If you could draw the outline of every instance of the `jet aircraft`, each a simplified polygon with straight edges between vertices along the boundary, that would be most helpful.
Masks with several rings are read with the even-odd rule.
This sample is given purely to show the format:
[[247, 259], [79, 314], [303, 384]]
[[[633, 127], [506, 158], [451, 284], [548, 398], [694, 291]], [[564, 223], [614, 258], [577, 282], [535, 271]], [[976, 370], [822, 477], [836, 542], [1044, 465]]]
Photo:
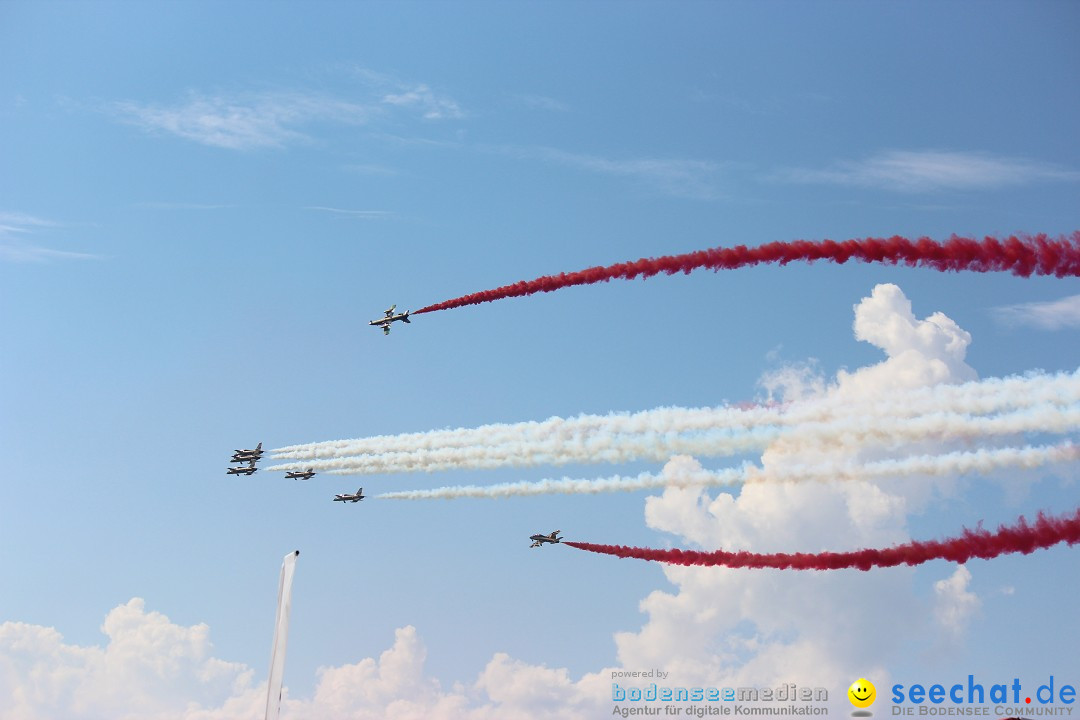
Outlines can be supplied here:
[[260, 460], [263, 453], [261, 441], [255, 449], [239, 449], [234, 451], [232, 462], [247, 462], [253, 460]]
[[227, 474], [236, 475], [244, 474], [249, 476], [256, 472], [255, 461], [254, 459], [249, 461], [249, 465], [245, 466], [227, 467]]
[[396, 303], [384, 312], [384, 317], [376, 320], [370, 321], [368, 325], [381, 327], [385, 335], [390, 334], [390, 323], [399, 320], [411, 324], [409, 317], [410, 311], [395, 315]]
[[365, 497], [362, 492], [362, 486], [355, 494], [345, 493], [335, 495], [333, 501], [350, 502], [354, 503], [366, 498]]
[[560, 530], [556, 530], [549, 535], [535, 534], [529, 537], [534, 541], [530, 546], [530, 548], [535, 547], [540, 547], [545, 543], [559, 543], [564, 538], [558, 537]]
[[308, 480], [316, 474], [312, 468], [310, 468], [306, 471], [291, 471], [286, 473], [286, 479]]

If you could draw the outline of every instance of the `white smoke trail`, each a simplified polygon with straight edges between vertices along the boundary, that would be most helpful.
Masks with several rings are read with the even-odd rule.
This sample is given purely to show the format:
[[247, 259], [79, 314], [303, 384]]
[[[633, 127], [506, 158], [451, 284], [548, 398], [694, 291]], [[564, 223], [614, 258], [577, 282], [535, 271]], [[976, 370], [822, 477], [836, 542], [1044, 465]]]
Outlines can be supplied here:
[[841, 448], [872, 441], [889, 446], [911, 441], [987, 437], [1031, 432], [1064, 433], [1080, 429], [1080, 405], [1062, 407], [1049, 403], [998, 415], [976, 416], [944, 412], [908, 417], [877, 413], [866, 416], [849, 416], [791, 426], [773, 426], [754, 428], [734, 433], [726, 429], [687, 434], [657, 433], [596, 435], [590, 438], [570, 440], [551, 438], [543, 441], [508, 443], [499, 446], [423, 449], [357, 457], [336, 458], [271, 466], [269, 470], [292, 470], [306, 467], [333, 474], [365, 474], [556, 465], [572, 463], [612, 463], [646, 460], [662, 461], [677, 454], [717, 457], [761, 449], [773, 444], [810, 443], [823, 447]]
[[937, 476], [989, 471], [1008, 467], [1028, 469], [1080, 459], [1080, 447], [1068, 442], [1050, 446], [1031, 446], [963, 451], [937, 455], [925, 455], [877, 461], [862, 464], [850, 462], [785, 468], [781, 471], [767, 470], [751, 463], [718, 471], [710, 471], [699, 468], [674, 475], [644, 473], [634, 476], [618, 476], [596, 479], [549, 479], [533, 482], [528, 481], [481, 486], [460, 486], [386, 493], [374, 496], [378, 499], [407, 500], [520, 497], [550, 494], [591, 494], [675, 487], [704, 486], [724, 486], [755, 482], [780, 482], [881, 479], [894, 477]]
[[284, 556], [280, 574], [278, 599], [276, 615], [274, 637], [270, 662], [265, 716], [265, 720], [277, 720], [279, 716], [285, 658], [291, 608], [291, 592], [296, 560], [299, 554], [298, 550]]
[[1040, 373], [922, 388], [882, 398], [823, 397], [782, 406], [697, 408], [662, 408], [634, 413], [615, 413], [509, 424], [492, 424], [483, 426], [287, 446], [273, 451], [274, 459], [314, 459], [450, 448], [490, 447], [513, 443], [550, 441], [583, 442], [595, 434], [639, 434], [649, 432], [660, 434], [727, 429], [734, 432], [766, 426], [821, 422], [833, 417], [872, 413], [897, 417], [909, 417], [934, 412], [951, 412], [977, 415], [1047, 403], [1068, 404], [1080, 401], [1080, 375], [1079, 371], [1052, 375]]

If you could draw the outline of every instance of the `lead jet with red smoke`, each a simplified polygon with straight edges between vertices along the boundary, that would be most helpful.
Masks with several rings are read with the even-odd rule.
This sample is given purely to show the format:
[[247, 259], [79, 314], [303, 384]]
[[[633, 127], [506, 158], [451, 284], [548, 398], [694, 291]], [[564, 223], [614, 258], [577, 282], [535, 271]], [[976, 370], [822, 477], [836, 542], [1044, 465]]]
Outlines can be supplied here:
[[287, 472], [285, 477], [287, 479], [308, 480], [316, 474], [312, 467], [305, 471], [295, 471]]
[[373, 326], [381, 327], [385, 335], [390, 334], [390, 326], [393, 321], [402, 321], [411, 324], [409, 317], [410, 311], [395, 315], [396, 304], [384, 311], [384, 317], [376, 320], [370, 321], [368, 325]]
[[549, 535], [535, 534], [529, 537], [534, 541], [530, 547], [540, 547], [546, 543], [559, 543], [563, 538], [559, 537], [560, 530], [556, 530]]
[[252, 459], [248, 461], [249, 465], [245, 466], [229, 467], [227, 469], [227, 474], [232, 475], [241, 475], [241, 474], [249, 476], [257, 471], [255, 466], [256, 460]]
[[348, 502], [355, 503], [366, 498], [362, 492], [362, 487], [354, 494], [347, 493], [337, 494], [332, 501]]

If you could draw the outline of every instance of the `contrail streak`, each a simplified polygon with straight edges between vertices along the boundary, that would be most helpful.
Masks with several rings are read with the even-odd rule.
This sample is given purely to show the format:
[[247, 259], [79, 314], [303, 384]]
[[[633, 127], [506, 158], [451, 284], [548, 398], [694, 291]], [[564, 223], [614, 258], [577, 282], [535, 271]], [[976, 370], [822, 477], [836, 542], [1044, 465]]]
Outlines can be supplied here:
[[[507, 442], [498, 446], [430, 448], [355, 457], [333, 458], [271, 466], [269, 470], [292, 470], [303, 467], [333, 474], [379, 474], [460, 469], [483, 469], [578, 463], [616, 463], [643, 460], [663, 461], [678, 453], [709, 457], [726, 456], [768, 447], [801, 444], [841, 448], [870, 441], [893, 446], [902, 442], [995, 436], [1028, 432], [1063, 433], [1080, 429], [1080, 405], [1064, 407], [1048, 404], [986, 417], [940, 412], [908, 418], [887, 415], [843, 417], [823, 422], [806, 422], [792, 426], [767, 426], [732, 432], [727, 429], [691, 433], [645, 432], [634, 435], [597, 433], [587, 438], [555, 437], [540, 441]], [[697, 426], [697, 411], [689, 411], [695, 416], [692, 425]]]
[[433, 489], [391, 492], [373, 496], [378, 499], [407, 500], [520, 497], [553, 494], [590, 494], [657, 489], [671, 487], [726, 486], [746, 483], [850, 480], [869, 480], [920, 475], [937, 476], [989, 471], [1010, 467], [1028, 469], [1080, 459], [1080, 447], [1069, 442], [1050, 446], [1028, 446], [953, 452], [939, 455], [924, 455], [862, 463], [844, 462], [816, 465], [787, 467], [782, 470], [765, 469], [749, 463], [718, 471], [698, 469], [676, 475], [642, 473], [636, 476], [618, 476], [596, 479], [550, 479], [488, 485], [453, 486]]
[[770, 426], [781, 426], [824, 421], [834, 417], [866, 415], [909, 417], [936, 412], [954, 412], [978, 415], [1043, 404], [1069, 405], [1080, 402], [1080, 374], [1079, 370], [1072, 373], [1044, 374], [998, 378], [898, 392], [886, 398], [857, 399], [833, 396], [808, 400], [782, 406], [690, 408], [664, 407], [632, 413], [619, 412], [507, 424], [492, 424], [476, 427], [294, 445], [274, 450], [274, 459], [310, 460], [453, 448], [490, 447], [523, 442], [588, 443], [598, 434], [660, 434], [728, 430], [735, 432]]
[[689, 273], [697, 269], [726, 270], [767, 263], [784, 265], [792, 262], [825, 260], [842, 264], [849, 260], [930, 268], [941, 271], [1007, 272], [1018, 276], [1049, 275], [1060, 277], [1080, 275], [1080, 230], [1068, 236], [1050, 237], [1045, 234], [1010, 236], [1004, 239], [988, 236], [981, 240], [953, 235], [943, 243], [924, 237], [914, 240], [903, 237], [810, 241], [773, 242], [754, 248], [741, 245], [730, 248], [721, 247], [684, 254], [651, 258], [542, 277], [471, 294], [414, 310], [414, 315], [561, 289], [566, 287], [622, 279], [647, 278], [659, 274]]
[[900, 565], [918, 565], [938, 558], [963, 564], [973, 558], [990, 559], [1006, 553], [1021, 553], [1026, 554], [1064, 542], [1072, 546], [1080, 541], [1080, 508], [1074, 514], [1060, 517], [1049, 517], [1040, 512], [1034, 524], [1030, 526], [1023, 516], [1012, 526], [1001, 525], [993, 534], [979, 526], [973, 530], [964, 529], [960, 537], [931, 541], [915, 541], [883, 549], [867, 549], [845, 552], [797, 553], [705, 552], [675, 549], [664, 550], [564, 541], [565, 545], [579, 549], [624, 558], [634, 558], [688, 566], [720, 566], [734, 568], [766, 568], [808, 570], [829, 570], [853, 568], [866, 571], [873, 567], [892, 567]]

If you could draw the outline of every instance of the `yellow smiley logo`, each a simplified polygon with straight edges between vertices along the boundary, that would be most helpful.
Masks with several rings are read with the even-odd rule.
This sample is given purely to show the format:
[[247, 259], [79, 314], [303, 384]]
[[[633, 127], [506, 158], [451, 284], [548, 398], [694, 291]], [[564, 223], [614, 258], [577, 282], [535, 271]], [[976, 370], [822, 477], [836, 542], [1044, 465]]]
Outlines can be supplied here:
[[860, 678], [849, 687], [848, 692], [848, 696], [851, 703], [858, 708], [865, 708], [870, 706], [876, 700], [876, 689], [874, 685], [864, 678]]

